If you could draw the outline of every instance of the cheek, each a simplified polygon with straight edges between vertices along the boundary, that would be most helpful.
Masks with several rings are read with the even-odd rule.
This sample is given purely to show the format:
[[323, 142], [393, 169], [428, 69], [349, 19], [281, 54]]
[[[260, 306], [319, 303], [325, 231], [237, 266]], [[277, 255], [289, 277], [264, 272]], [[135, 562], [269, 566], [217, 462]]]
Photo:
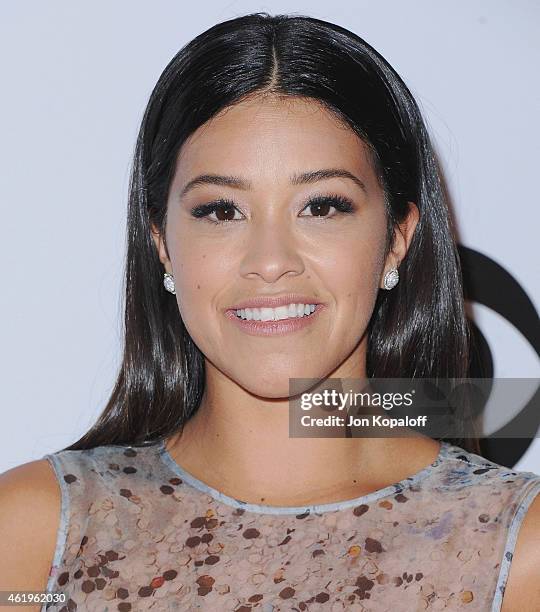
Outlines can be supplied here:
[[169, 252], [175, 275], [176, 296], [181, 316], [190, 333], [208, 328], [214, 319], [215, 297], [226, 276], [225, 272], [226, 266], [219, 254], [197, 242], [179, 233], [170, 243]]
[[379, 275], [384, 263], [384, 226], [378, 223], [376, 228], [372, 226], [356, 227], [342, 232], [320, 251], [319, 260], [327, 278], [331, 279], [332, 285], [340, 287], [348, 287], [350, 291], [372, 291], [378, 287]]
[[337, 315], [350, 323], [361, 325], [367, 321], [371, 315], [378, 292], [380, 276], [384, 263], [384, 225], [379, 223], [380, 227], [370, 229], [358, 228], [353, 232], [342, 233], [330, 249], [326, 248], [320, 257], [320, 267], [327, 286], [334, 295], [337, 301]]

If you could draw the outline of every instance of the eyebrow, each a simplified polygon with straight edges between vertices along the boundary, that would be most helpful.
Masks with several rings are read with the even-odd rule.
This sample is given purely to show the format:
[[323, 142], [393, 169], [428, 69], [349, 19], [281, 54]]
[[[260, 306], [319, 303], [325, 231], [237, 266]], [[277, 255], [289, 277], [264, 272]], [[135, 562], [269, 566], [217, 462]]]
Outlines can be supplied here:
[[[333, 178], [346, 178], [351, 180], [367, 194], [367, 190], [363, 181], [349, 171], [339, 168], [330, 168], [311, 171], [292, 175], [289, 180], [292, 185], [309, 184], [323, 180]], [[191, 180], [185, 185], [180, 194], [180, 198], [184, 197], [189, 191], [199, 186], [209, 184], [230, 187], [243, 190], [248, 190], [252, 189], [252, 183], [239, 177], [213, 174], [204, 174], [198, 176]]]

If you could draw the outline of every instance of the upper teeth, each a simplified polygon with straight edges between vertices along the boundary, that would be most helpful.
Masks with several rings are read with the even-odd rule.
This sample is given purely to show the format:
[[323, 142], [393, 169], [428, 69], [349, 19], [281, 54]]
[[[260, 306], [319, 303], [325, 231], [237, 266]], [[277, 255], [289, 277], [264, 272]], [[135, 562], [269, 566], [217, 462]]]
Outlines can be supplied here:
[[282, 306], [275, 308], [247, 308], [235, 310], [236, 316], [249, 320], [258, 320], [262, 321], [277, 320], [300, 317], [311, 314], [315, 309], [315, 304], [290, 304], [287, 306]]

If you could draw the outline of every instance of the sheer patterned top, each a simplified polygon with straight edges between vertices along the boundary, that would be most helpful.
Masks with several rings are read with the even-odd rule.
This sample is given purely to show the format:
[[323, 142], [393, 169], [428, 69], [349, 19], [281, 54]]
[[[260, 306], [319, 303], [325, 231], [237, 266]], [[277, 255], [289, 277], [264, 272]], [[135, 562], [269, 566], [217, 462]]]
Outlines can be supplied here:
[[299, 507], [284, 507], [252, 504], [227, 496], [188, 473], [175, 462], [162, 441], [146, 446], [103, 446], [87, 450], [59, 451], [45, 456], [53, 468], [61, 488], [61, 516], [47, 590], [58, 595], [42, 605], [42, 611], [203, 611], [270, 612], [288, 611], [411, 612], [423, 610], [500, 611], [519, 528], [533, 499], [540, 493], [540, 475], [510, 469], [444, 441], [436, 461], [409, 478], [369, 494], [341, 502]]

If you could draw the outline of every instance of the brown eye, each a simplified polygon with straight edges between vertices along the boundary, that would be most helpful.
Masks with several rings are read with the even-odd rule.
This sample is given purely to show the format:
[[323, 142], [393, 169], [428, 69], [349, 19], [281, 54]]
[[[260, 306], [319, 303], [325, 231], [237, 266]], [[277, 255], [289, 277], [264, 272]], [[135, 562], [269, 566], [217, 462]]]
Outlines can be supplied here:
[[313, 216], [326, 216], [330, 212], [331, 204], [327, 201], [320, 201], [312, 203], [307, 207], [311, 210]]
[[234, 207], [226, 204], [216, 208], [214, 212], [218, 221], [229, 221], [234, 219], [235, 211]]
[[[232, 201], [226, 199], [223, 199], [194, 207], [191, 211], [192, 216], [196, 218], [207, 218], [207, 221], [215, 224], [226, 223], [233, 221], [237, 221], [242, 219], [235, 219], [234, 216], [236, 212], [241, 213]], [[210, 215], [215, 215], [216, 218], [211, 218]]]
[[[312, 214], [303, 216], [308, 216], [324, 218], [332, 218], [341, 213], [349, 213], [354, 212], [355, 208], [351, 200], [341, 195], [335, 195], [331, 196], [317, 196], [310, 199], [303, 210], [309, 210]], [[329, 214], [331, 208], [334, 208], [336, 212]]]

